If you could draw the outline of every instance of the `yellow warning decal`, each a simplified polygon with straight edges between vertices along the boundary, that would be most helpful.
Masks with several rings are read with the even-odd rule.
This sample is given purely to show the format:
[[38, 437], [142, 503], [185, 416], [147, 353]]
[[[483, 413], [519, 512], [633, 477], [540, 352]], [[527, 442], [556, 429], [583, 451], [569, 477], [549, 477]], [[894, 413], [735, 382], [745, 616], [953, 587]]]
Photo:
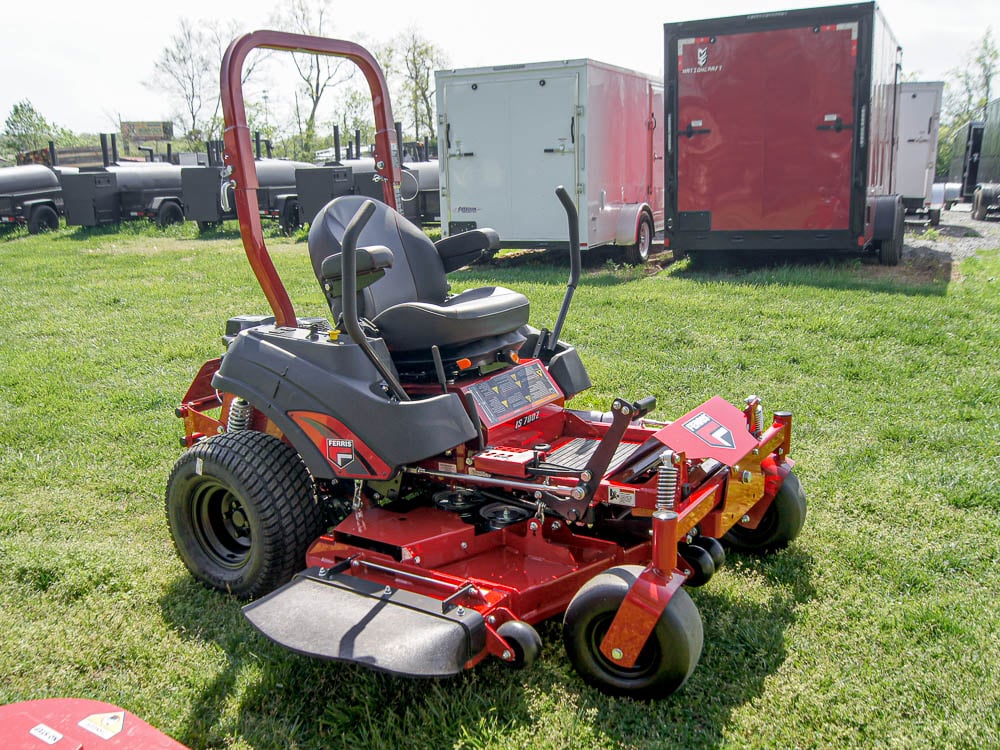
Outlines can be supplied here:
[[78, 726], [106, 740], [110, 739], [120, 733], [124, 727], [125, 711], [118, 711], [118, 712], [95, 714], [88, 716], [79, 722]]

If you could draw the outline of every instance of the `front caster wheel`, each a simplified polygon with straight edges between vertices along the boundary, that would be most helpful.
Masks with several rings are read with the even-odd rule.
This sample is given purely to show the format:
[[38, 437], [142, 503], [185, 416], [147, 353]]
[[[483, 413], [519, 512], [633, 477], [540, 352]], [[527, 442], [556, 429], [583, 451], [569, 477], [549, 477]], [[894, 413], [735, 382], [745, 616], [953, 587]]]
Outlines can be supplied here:
[[601, 654], [600, 645], [628, 591], [644, 569], [638, 566], [620, 566], [605, 571], [584, 584], [574, 597], [564, 615], [563, 634], [566, 651], [575, 669], [587, 683], [606, 693], [640, 699], [663, 697], [679, 689], [691, 675], [700, 657], [703, 640], [703, 625], [697, 609], [685, 590], [677, 589], [656, 624], [633, 667], [622, 667]]
[[320, 531], [321, 517], [309, 474], [295, 450], [275, 437], [252, 430], [225, 433], [196, 444], [178, 459], [168, 481], [166, 497], [166, 517], [178, 554], [194, 577], [207, 586], [246, 599], [262, 596], [288, 581], [294, 573], [304, 567], [306, 549]]
[[796, 475], [790, 472], [784, 480], [772, 503], [756, 528], [752, 529], [738, 524], [732, 527], [723, 538], [727, 545], [736, 551], [754, 554], [763, 554], [781, 549], [798, 536], [804, 524], [806, 513], [806, 496]]
[[520, 669], [530, 666], [541, 653], [542, 645], [541, 639], [537, 631], [529, 624], [520, 620], [510, 620], [500, 625], [496, 632], [509, 643], [513, 651], [513, 660], [503, 662], [512, 668]]

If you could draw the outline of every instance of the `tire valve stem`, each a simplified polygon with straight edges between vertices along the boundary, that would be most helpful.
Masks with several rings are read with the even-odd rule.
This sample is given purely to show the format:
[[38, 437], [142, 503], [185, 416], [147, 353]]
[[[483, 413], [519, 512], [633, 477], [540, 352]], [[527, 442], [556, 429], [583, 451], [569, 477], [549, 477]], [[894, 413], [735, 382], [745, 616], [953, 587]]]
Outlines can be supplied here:
[[240, 397], [236, 397], [231, 404], [227, 421], [227, 431], [232, 432], [245, 430], [249, 428], [252, 408], [248, 401]]

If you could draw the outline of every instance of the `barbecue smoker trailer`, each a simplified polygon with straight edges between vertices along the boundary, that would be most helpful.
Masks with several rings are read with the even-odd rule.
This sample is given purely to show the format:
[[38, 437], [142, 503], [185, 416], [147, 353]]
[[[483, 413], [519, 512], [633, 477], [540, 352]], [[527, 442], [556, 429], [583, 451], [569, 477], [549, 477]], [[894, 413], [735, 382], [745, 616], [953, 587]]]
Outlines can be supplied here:
[[0, 169], [0, 228], [18, 225], [26, 225], [31, 234], [58, 229], [59, 217], [63, 209], [62, 193], [58, 173], [55, 169], [42, 165], [24, 165]]
[[61, 180], [67, 225], [91, 227], [142, 218], [154, 219], [160, 227], [184, 222], [181, 189], [181, 167], [169, 164], [138, 163], [132, 164], [80, 169], [78, 173], [62, 173]]
[[[289, 234], [314, 215], [300, 212], [296, 175], [299, 171], [315, 169], [314, 165], [304, 162], [276, 159], [256, 159], [256, 167], [259, 183], [257, 191], [258, 209], [260, 217], [277, 220], [285, 233]], [[185, 217], [198, 223], [199, 229], [203, 231], [219, 225], [223, 221], [237, 218], [232, 186], [224, 177], [224, 168], [219, 166], [197, 167], [184, 167], [181, 171]]]
[[897, 265], [902, 252], [904, 209], [895, 185], [899, 62], [901, 51], [875, 3], [854, 4], [665, 24], [667, 240], [676, 254], [716, 251], [876, 251], [882, 264]]
[[499, 233], [505, 247], [566, 248], [565, 219], [558, 203], [551, 200], [551, 185], [566, 185], [578, 210], [581, 248], [621, 245], [629, 262], [644, 262], [648, 257], [654, 232], [663, 229], [662, 141], [661, 120], [663, 88], [660, 79], [587, 59], [436, 71], [442, 236], [448, 236], [475, 228], [490, 227]]

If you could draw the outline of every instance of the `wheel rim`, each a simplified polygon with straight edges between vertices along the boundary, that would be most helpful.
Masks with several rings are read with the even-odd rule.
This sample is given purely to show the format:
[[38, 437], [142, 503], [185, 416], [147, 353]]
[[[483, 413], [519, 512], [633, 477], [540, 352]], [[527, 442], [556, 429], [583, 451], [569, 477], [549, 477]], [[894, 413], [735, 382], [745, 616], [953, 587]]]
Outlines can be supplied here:
[[240, 500], [228, 487], [217, 481], [205, 480], [194, 490], [191, 508], [191, 526], [200, 548], [213, 562], [228, 569], [237, 569], [246, 565], [251, 553], [252, 537], [250, 520]]
[[648, 222], [644, 221], [640, 223], [638, 247], [639, 256], [645, 260], [648, 256], [651, 244], [651, 234]]
[[601, 652], [600, 647], [616, 615], [616, 611], [598, 614], [587, 625], [585, 644], [592, 655], [596, 664], [612, 679], [618, 681], [636, 682], [656, 675], [659, 661], [656, 640], [652, 635], [643, 647], [633, 667], [625, 667], [611, 661]]

